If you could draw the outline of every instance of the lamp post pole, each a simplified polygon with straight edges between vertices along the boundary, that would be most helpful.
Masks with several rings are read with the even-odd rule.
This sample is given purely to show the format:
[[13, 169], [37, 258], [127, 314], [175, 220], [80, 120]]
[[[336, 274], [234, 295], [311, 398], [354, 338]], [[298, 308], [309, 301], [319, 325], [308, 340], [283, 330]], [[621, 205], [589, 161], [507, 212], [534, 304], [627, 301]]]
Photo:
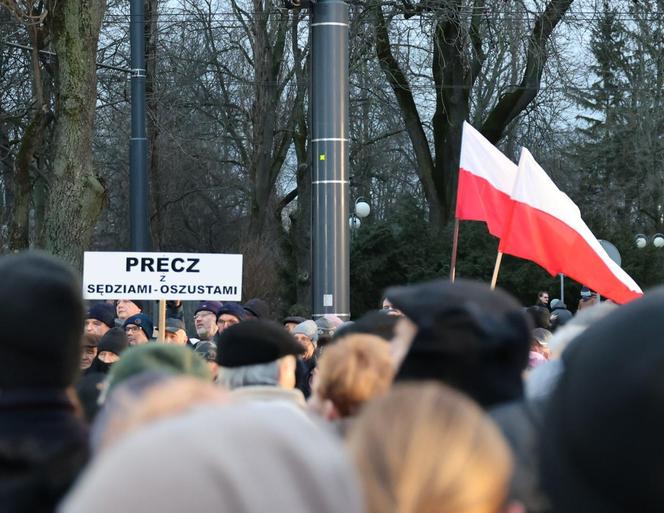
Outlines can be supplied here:
[[130, 207], [130, 235], [132, 251], [148, 251], [150, 247], [148, 215], [147, 145], [145, 115], [145, 83], [146, 79], [144, 34], [145, 30], [144, 7], [144, 0], [130, 0], [130, 35], [131, 57], [131, 125], [130, 160], [130, 189], [129, 193]]
[[333, 313], [344, 320], [350, 319], [349, 236], [349, 182], [348, 175], [349, 157], [348, 153], [349, 135], [348, 104], [349, 93], [348, 58], [349, 9], [345, 2], [337, 0], [319, 0], [311, 5], [311, 22], [310, 26], [311, 48], [311, 97], [312, 219], [312, 288], [313, 318]]

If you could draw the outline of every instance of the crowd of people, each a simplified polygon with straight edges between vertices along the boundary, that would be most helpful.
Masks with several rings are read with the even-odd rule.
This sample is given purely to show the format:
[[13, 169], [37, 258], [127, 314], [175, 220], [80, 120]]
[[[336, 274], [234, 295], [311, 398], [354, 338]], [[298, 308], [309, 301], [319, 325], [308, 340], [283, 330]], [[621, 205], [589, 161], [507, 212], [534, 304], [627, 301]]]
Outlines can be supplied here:
[[377, 513], [603, 513], [664, 511], [661, 411], [664, 394], [664, 345], [661, 340], [664, 288], [655, 289], [628, 305], [616, 306], [584, 288], [576, 312], [542, 290], [534, 306], [524, 307], [506, 292], [477, 282], [440, 280], [388, 289], [377, 310], [346, 323], [335, 316], [272, 318], [267, 302], [255, 297], [243, 303], [200, 301], [191, 319], [184, 319], [180, 302], [171, 303], [164, 333], [158, 335], [142, 300], [83, 303], [78, 276], [58, 259], [36, 251], [0, 256], [0, 511], [8, 513], [202, 512]]

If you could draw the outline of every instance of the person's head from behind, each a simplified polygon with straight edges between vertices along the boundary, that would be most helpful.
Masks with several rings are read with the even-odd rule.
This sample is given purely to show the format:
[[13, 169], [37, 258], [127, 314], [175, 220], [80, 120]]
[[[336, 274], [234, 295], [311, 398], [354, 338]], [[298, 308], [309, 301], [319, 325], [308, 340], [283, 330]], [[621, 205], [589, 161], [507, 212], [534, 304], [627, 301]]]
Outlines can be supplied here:
[[355, 415], [366, 402], [387, 392], [392, 382], [394, 371], [388, 343], [377, 336], [356, 334], [347, 336], [327, 349], [318, 362], [318, 370], [313, 383], [313, 392], [309, 402], [311, 408], [328, 420], [333, 420]]
[[548, 309], [542, 306], [532, 306], [527, 308], [528, 315], [530, 315], [535, 327], [549, 330], [551, 327], [551, 323], [550, 319], [551, 315]]
[[364, 488], [367, 513], [398, 512], [403, 513], [496, 513], [504, 507], [512, 468], [510, 451], [499, 430], [474, 402], [450, 388], [436, 383], [412, 383], [395, 386], [385, 397], [374, 400], [367, 405], [351, 427], [348, 443], [357, 465]]
[[407, 346], [406, 340], [409, 336], [412, 341], [406, 355], [397, 372], [396, 381], [415, 381], [437, 380], [461, 390], [469, 395], [485, 408], [523, 397], [523, 383], [522, 374], [528, 363], [531, 324], [517, 301], [501, 289], [491, 290], [487, 284], [458, 279], [453, 283], [444, 279], [408, 287], [399, 287], [388, 291], [395, 305], [401, 309], [409, 320], [400, 321], [395, 328], [395, 347]]
[[[300, 411], [281, 401], [267, 402], [244, 402], [219, 406], [213, 390], [206, 386], [213, 404], [203, 405], [153, 423], [154, 413], [161, 414], [162, 406], [173, 406], [167, 395], [163, 403], [156, 394], [165, 395], [165, 389], [150, 391], [146, 407], [140, 404], [137, 410], [146, 409], [148, 423], [128, 436], [123, 436], [102, 455], [94, 460], [57, 511], [64, 513], [103, 513], [151, 511], [165, 513], [192, 511], [199, 513], [304, 513], [362, 513], [362, 504], [357, 475], [349, 458], [337, 439], [322, 430]], [[200, 402], [200, 394], [177, 383], [183, 405], [187, 410], [190, 398]]]
[[287, 389], [294, 389], [296, 380], [296, 358], [302, 351], [302, 347], [290, 333], [274, 322], [262, 320], [248, 320], [230, 327], [217, 336], [218, 343], [217, 362], [219, 366], [217, 382], [229, 389], [251, 386], [275, 386]]
[[660, 287], [649, 292], [642, 298], [620, 307], [591, 325], [571, 341], [563, 353], [564, 370], [550, 399], [542, 423], [542, 439], [547, 441], [540, 448], [542, 477], [540, 481], [551, 500], [554, 512], [614, 513], [653, 512], [664, 510], [664, 490], [662, 486], [664, 443], [664, 417], [661, 406], [664, 402], [664, 346], [661, 335], [664, 328], [664, 288]]
[[211, 381], [211, 375], [207, 364], [200, 356], [190, 349], [182, 346], [166, 344], [147, 344], [131, 347], [123, 352], [122, 356], [111, 368], [108, 381], [108, 391], [110, 392], [119, 385], [133, 376], [143, 373], [165, 373], [173, 375], [186, 375], [195, 377], [207, 382]]
[[618, 307], [614, 304], [608, 302], [604, 302], [585, 309], [578, 313], [567, 323], [555, 332], [548, 342], [550, 359], [558, 359], [572, 340], [573, 340], [591, 326], [600, 321], [605, 317], [613, 314]]
[[531, 333], [531, 350], [539, 353], [548, 359], [550, 352], [549, 353], [548, 343], [552, 336], [551, 332], [545, 329], [541, 328], [534, 328]]
[[219, 367], [216, 361], [218, 351], [215, 343], [207, 341], [199, 341], [194, 348], [194, 352], [198, 354], [206, 361], [212, 377], [212, 381], [216, 381]]
[[365, 313], [361, 318], [345, 327], [333, 336], [337, 340], [352, 334], [368, 334], [377, 336], [389, 342], [394, 338], [396, 324], [398, 323], [402, 316], [389, 315], [388, 311], [382, 310], [376, 310]]
[[[173, 416], [182, 414], [188, 410], [207, 403], [222, 404], [225, 398], [225, 392], [212, 383], [190, 375], [148, 374], [135, 374], [115, 388], [104, 413], [105, 417], [94, 427], [94, 448], [96, 452], [107, 449], [128, 434], [150, 423]], [[153, 377], [154, 383], [149, 382]]]
[[[75, 382], [81, 360], [81, 337], [84, 313], [79, 282], [72, 269], [56, 258], [40, 252], [29, 251], [0, 257], [0, 323], [3, 327], [0, 337], [0, 389], [43, 388], [65, 389]], [[36, 318], [42, 326], [56, 327], [47, 334], [42, 330], [25, 328], [34, 325]]]

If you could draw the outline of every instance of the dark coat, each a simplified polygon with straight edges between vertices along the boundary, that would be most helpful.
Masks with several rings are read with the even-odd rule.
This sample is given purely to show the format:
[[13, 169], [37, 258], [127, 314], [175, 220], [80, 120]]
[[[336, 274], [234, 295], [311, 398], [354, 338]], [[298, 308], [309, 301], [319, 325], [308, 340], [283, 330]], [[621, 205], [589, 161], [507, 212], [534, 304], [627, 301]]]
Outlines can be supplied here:
[[4, 513], [49, 513], [54, 511], [59, 501], [67, 491], [88, 459], [88, 434], [86, 426], [75, 414], [73, 405], [64, 391], [42, 389], [13, 391], [9, 390], [0, 390], [0, 510]]
[[528, 513], [550, 513], [550, 504], [540, 485], [538, 452], [540, 439], [539, 433], [541, 428], [543, 412], [546, 404], [544, 400], [520, 400], [502, 404], [489, 410], [489, 414], [501, 430], [512, 450], [515, 466], [510, 489], [510, 498], [521, 502]]

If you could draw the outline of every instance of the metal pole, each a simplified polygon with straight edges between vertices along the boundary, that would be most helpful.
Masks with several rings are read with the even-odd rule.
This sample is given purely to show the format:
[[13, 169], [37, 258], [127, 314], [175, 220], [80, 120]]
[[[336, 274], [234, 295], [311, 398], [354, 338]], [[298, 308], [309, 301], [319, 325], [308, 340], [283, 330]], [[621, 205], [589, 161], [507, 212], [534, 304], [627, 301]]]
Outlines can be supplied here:
[[560, 273], [560, 299], [563, 304], [564, 302], [564, 274]]
[[348, 107], [349, 99], [348, 56], [348, 33], [349, 21], [348, 4], [338, 0], [319, 0], [311, 7], [311, 111], [312, 127], [311, 131], [312, 179], [312, 276], [313, 318], [327, 314], [334, 314], [345, 320], [350, 319], [349, 238], [349, 204], [348, 155], [349, 133]]
[[131, 0], [130, 7], [131, 80], [131, 131], [130, 154], [130, 219], [131, 251], [148, 251], [150, 247], [148, 216], [147, 145], [145, 118], [145, 83], [146, 79], [144, 37], [145, 26], [144, 13], [144, 0]]

